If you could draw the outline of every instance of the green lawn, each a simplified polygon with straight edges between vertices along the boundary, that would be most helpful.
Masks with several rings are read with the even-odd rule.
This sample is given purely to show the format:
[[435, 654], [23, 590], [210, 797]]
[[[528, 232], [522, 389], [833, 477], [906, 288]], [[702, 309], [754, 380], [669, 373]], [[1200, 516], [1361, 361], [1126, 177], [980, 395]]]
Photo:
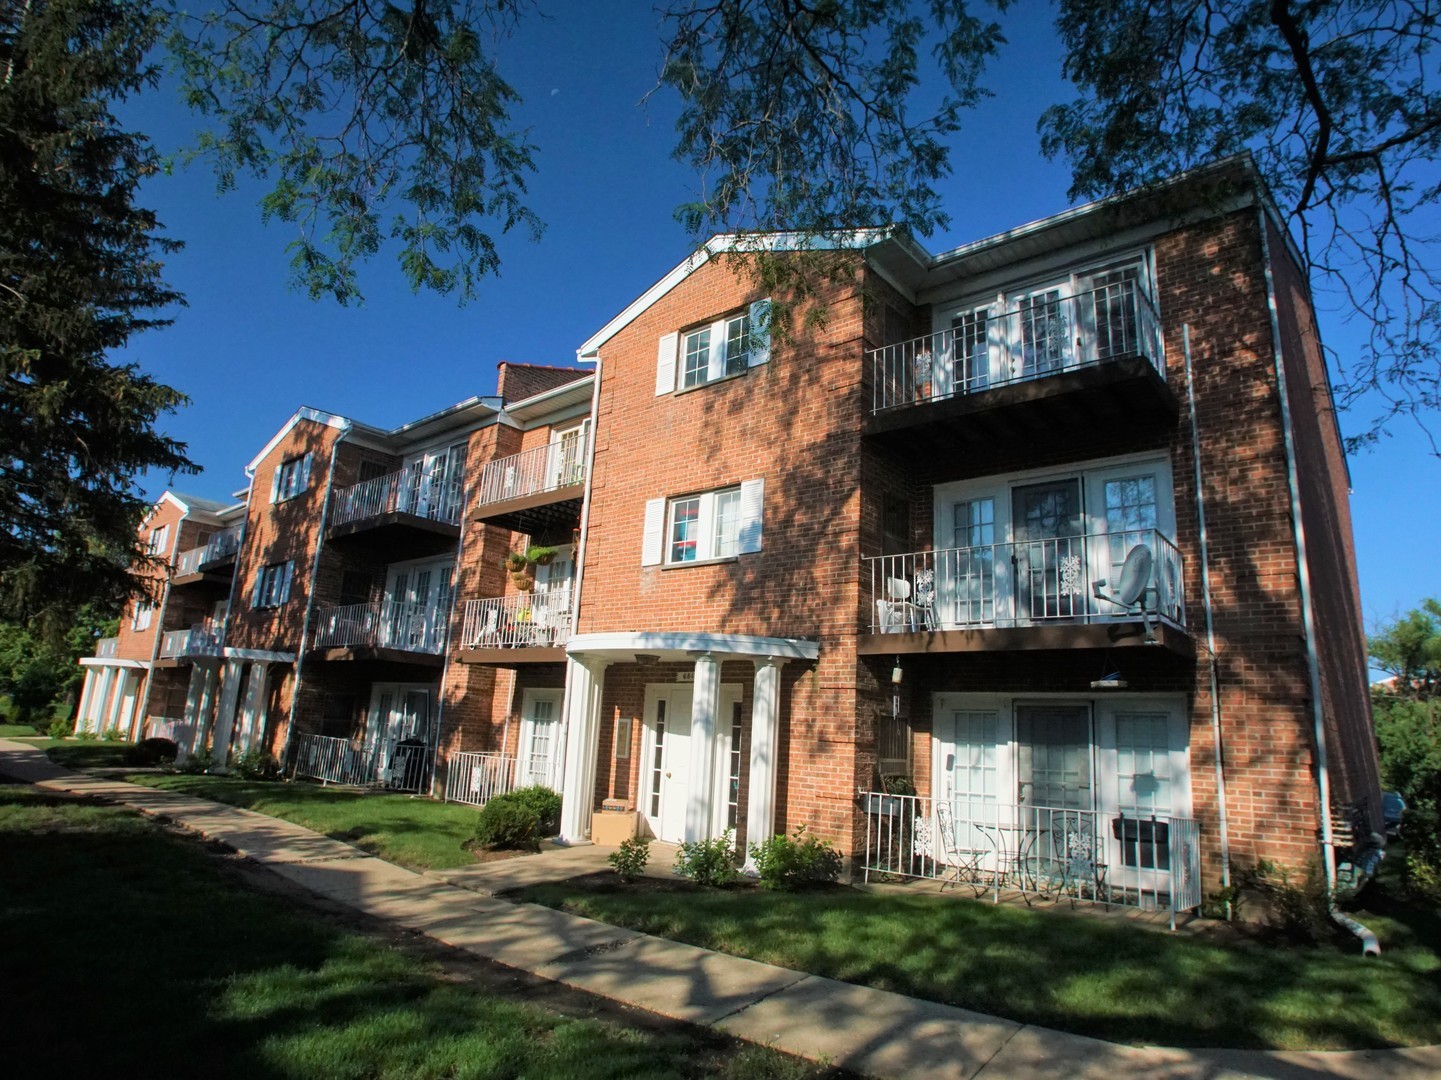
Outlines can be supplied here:
[[1374, 919], [1385, 953], [1378, 961], [1328, 947], [1306, 949], [1165, 933], [1059, 909], [1029, 910], [929, 892], [914, 895], [880, 894], [848, 889], [788, 894], [753, 889], [697, 890], [678, 882], [668, 891], [595, 884], [593, 879], [523, 890], [517, 897], [619, 925], [786, 967], [1115, 1041], [1172, 1045], [1268, 1048], [1364, 1048], [1441, 1042], [1441, 932], [1411, 911]]
[[38, 733], [35, 727], [30, 724], [0, 722], [0, 738], [31, 738], [36, 737]]
[[225, 777], [179, 774], [140, 774], [126, 777], [133, 782], [243, 807], [281, 818], [350, 843], [400, 865], [419, 870], [451, 868], [473, 864], [475, 858], [460, 845], [473, 836], [478, 811], [473, 807], [402, 795], [367, 793], [302, 782], [248, 782]]
[[6, 1069], [13, 1076], [192, 1076], [212, 1078], [493, 1078], [795, 1078], [817, 1075], [813, 1067], [771, 1052], [706, 1036], [664, 1035], [568, 1016], [474, 988], [371, 938], [339, 929], [281, 899], [253, 891], [222, 861], [131, 812], [0, 786], [0, 985], [5, 985]]

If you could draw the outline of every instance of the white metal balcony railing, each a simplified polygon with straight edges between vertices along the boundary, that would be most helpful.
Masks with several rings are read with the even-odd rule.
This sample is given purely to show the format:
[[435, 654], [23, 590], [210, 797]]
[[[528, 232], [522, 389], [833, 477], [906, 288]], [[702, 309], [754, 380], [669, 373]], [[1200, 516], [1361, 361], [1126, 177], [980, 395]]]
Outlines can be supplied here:
[[162, 637], [159, 654], [162, 659], [175, 659], [187, 657], [218, 655], [221, 650], [219, 626], [208, 623], [201, 623], [186, 629], [165, 632]]
[[486, 463], [481, 472], [477, 501], [482, 505], [528, 496], [580, 484], [585, 481], [588, 456], [589, 432]]
[[[1183, 564], [1175, 543], [1155, 529], [934, 550], [866, 559], [870, 580], [870, 624], [872, 633], [1012, 627], [1059, 622], [1112, 622], [1119, 618], [1155, 617], [1184, 629]], [[1133, 607], [1125, 608], [1095, 596], [1097, 588], [1113, 596], [1128, 554], [1139, 545], [1150, 550], [1151, 571]]]
[[204, 566], [222, 561], [236, 554], [239, 548], [241, 532], [240, 526], [234, 526], [213, 535], [205, 544], [182, 552], [178, 558], [175, 572], [176, 576], [184, 576], [200, 572]]
[[292, 777], [353, 786], [376, 787], [399, 792], [418, 793], [424, 786], [429, 749], [420, 742], [402, 742], [391, 748], [372, 749], [355, 746], [350, 740], [310, 733], [296, 733], [292, 739], [291, 771]]
[[954, 328], [870, 351], [873, 385], [872, 413], [978, 392], [999, 386], [1036, 379], [1129, 356], [1142, 356], [1159, 371], [1165, 371], [1159, 320], [1155, 307], [1134, 278], [1127, 277], [1071, 297], [1049, 292], [1022, 300], [1018, 309], [1001, 314], [977, 313], [960, 318]]
[[989, 892], [998, 901], [1002, 892], [1139, 907], [1148, 910], [1170, 909], [1174, 913], [1197, 908], [1201, 904], [1199, 826], [1193, 818], [1125, 810], [1105, 812], [1091, 806], [1065, 807], [999, 803], [981, 795], [938, 800], [869, 791], [860, 797], [867, 822], [863, 868], [867, 882], [872, 874], [935, 879], [973, 888], [977, 896]]
[[334, 647], [354, 645], [367, 645], [420, 653], [439, 654], [444, 650], [447, 630], [448, 604], [413, 604], [382, 601], [371, 603], [328, 607], [318, 610], [314, 635], [314, 647]]
[[481, 806], [490, 799], [522, 787], [538, 784], [550, 787], [557, 787], [552, 771], [554, 763], [549, 755], [531, 755], [519, 758], [514, 755], [491, 752], [457, 752], [447, 758], [446, 771], [445, 801]]
[[561, 646], [569, 639], [571, 631], [571, 600], [569, 588], [546, 592], [521, 594], [502, 597], [466, 601], [462, 631], [462, 647], [471, 648], [540, 646], [545, 647]]
[[102, 659], [112, 658], [116, 657], [118, 648], [118, 637], [99, 638], [96, 643], [95, 657]]
[[427, 471], [416, 468], [402, 470], [336, 490], [332, 498], [330, 525], [335, 526], [397, 512], [448, 524], [458, 524], [463, 506], [463, 487], [461, 476], [446, 477], [443, 470]]

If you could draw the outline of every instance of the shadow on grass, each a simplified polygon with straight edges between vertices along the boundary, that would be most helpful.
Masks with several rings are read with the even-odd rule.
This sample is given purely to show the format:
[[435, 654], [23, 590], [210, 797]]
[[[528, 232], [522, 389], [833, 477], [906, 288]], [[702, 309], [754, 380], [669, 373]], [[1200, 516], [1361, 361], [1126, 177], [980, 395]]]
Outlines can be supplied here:
[[902, 896], [845, 890], [788, 895], [752, 890], [688, 890], [683, 899], [652, 890], [629, 891], [577, 882], [523, 889], [515, 896], [592, 918], [787, 967], [1018, 1020], [1121, 1042], [1248, 1048], [1372, 1048], [1441, 1042], [1441, 963], [1429, 949], [1398, 947], [1377, 961], [1328, 948], [1294, 949], [1175, 935], [1061, 910], [1030, 911], [934, 894]]
[[[660, 1077], [728, 1075], [729, 1059], [740, 1056], [699, 1049], [686, 1038], [635, 1032], [588, 1020], [573, 1019], [443, 981], [427, 966], [355, 934], [341, 932], [272, 897], [254, 893], [197, 848], [127, 811], [0, 787], [0, 976], [8, 988], [5, 1023], [15, 1037], [7, 1050], [7, 1073], [18, 1076], [86, 1076], [101, 1062], [109, 1075], [286, 1078], [399, 1076]], [[771, 1055], [749, 1077], [809, 1075], [798, 1063]]]

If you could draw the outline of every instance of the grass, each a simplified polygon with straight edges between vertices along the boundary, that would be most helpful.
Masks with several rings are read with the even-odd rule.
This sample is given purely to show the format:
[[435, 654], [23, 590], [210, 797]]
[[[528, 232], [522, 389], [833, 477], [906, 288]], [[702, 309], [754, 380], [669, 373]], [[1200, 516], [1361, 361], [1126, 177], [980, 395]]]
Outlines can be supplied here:
[[473, 807], [401, 795], [368, 793], [299, 782], [242, 781], [226, 777], [180, 774], [141, 774], [127, 777], [132, 782], [242, 807], [290, 821], [331, 837], [350, 843], [391, 862], [417, 870], [454, 868], [474, 864], [474, 857], [460, 845], [473, 837], [478, 811]]
[[45, 795], [20, 787], [0, 787], [0, 984], [6, 985], [7, 1073], [19, 1077], [91, 1076], [101, 1064], [108, 1075], [323, 1080], [349, 1078], [646, 1078], [699, 1077], [717, 1080], [777, 1080], [817, 1075], [815, 1068], [772, 1052], [699, 1035], [638, 1030], [518, 1002], [446, 977], [431, 963], [329, 923], [290, 902], [251, 890], [222, 860], [128, 811]]
[[0, 722], [0, 738], [32, 738], [37, 736], [38, 732], [34, 725], [19, 723]]
[[1368, 1048], [1441, 1042], [1441, 929], [1433, 912], [1430, 922], [1395, 910], [1373, 928], [1383, 937], [1383, 958], [1364, 960], [1357, 949], [1285, 947], [1225, 936], [1173, 935], [1060, 909], [1030, 910], [929, 893], [906, 895], [844, 889], [787, 894], [757, 890], [631, 889], [585, 880], [521, 890], [516, 897], [618, 925], [781, 966], [1114, 1041], [1185, 1046], [1297, 1049]]

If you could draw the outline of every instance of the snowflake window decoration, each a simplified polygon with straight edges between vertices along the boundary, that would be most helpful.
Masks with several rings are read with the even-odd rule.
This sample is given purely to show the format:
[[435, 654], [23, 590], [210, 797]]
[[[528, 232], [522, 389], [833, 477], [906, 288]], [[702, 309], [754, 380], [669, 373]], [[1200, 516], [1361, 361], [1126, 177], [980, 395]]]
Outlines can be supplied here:
[[1084, 594], [1081, 579], [1081, 561], [1079, 555], [1066, 555], [1060, 559], [1060, 578], [1059, 587], [1062, 594], [1077, 596]]

